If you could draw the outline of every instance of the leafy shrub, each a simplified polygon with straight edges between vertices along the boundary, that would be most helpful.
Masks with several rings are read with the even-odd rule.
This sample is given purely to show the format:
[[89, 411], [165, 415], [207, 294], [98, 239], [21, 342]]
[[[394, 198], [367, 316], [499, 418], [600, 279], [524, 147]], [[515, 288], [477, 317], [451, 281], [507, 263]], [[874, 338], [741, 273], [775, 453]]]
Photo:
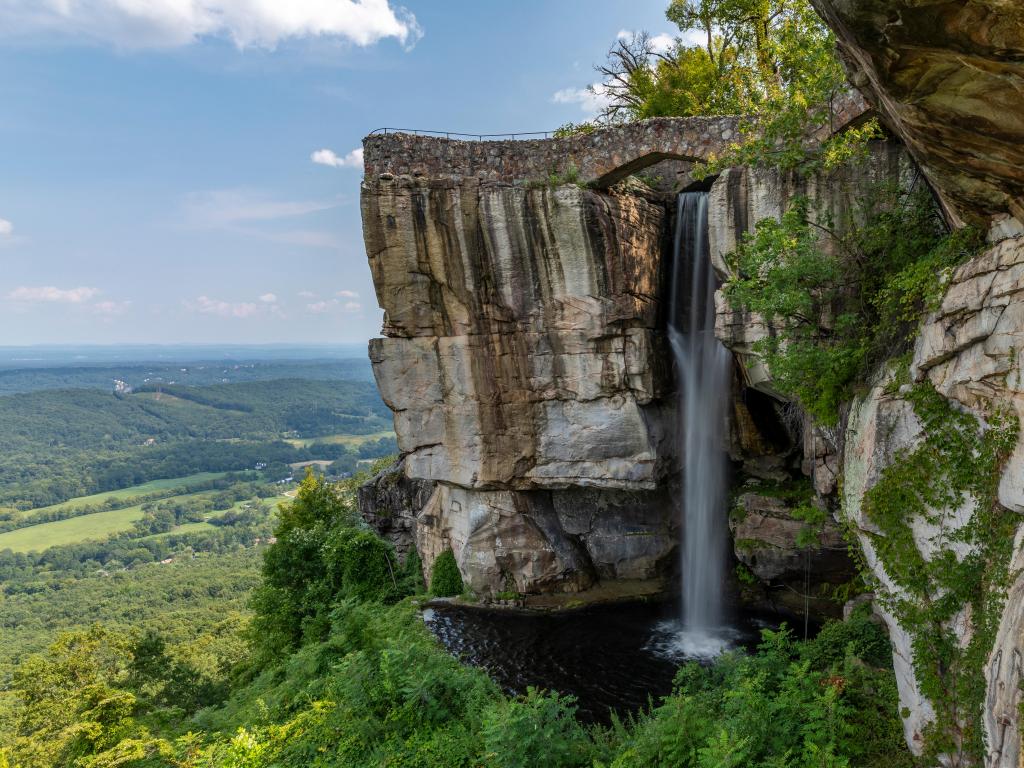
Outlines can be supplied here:
[[435, 560], [431, 577], [430, 591], [434, 595], [440, 597], [448, 597], [461, 594], [464, 589], [463, 581], [452, 550], [447, 549], [438, 556]]
[[544, 693], [530, 686], [525, 696], [503, 701], [490, 707], [483, 717], [483, 742], [487, 765], [497, 768], [529, 768], [540, 765], [562, 768], [590, 765], [593, 743], [589, 735], [576, 719], [574, 699], [553, 693]]
[[979, 241], [978, 232], [969, 229], [947, 234], [938, 211], [926, 190], [907, 191], [884, 185], [865, 196], [862, 205], [841, 222], [820, 221], [804, 198], [796, 199], [780, 220], [763, 219], [728, 258], [733, 275], [725, 285], [725, 294], [733, 307], [759, 314], [779, 331], [755, 344], [755, 350], [764, 356], [777, 389], [795, 398], [822, 424], [835, 424], [842, 403], [851, 399], [855, 387], [882, 363], [906, 350], [909, 336], [924, 312], [934, 307], [953, 268], [976, 252]]

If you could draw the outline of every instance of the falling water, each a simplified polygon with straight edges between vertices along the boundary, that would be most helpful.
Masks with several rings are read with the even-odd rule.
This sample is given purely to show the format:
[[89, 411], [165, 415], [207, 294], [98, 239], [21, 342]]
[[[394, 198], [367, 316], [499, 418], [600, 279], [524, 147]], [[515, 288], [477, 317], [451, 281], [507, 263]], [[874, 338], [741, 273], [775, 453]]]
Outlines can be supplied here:
[[723, 601], [726, 549], [726, 455], [724, 439], [730, 383], [730, 354], [714, 336], [714, 307], [715, 277], [708, 251], [707, 192], [687, 192], [679, 195], [672, 283], [669, 306], [669, 337], [678, 375], [679, 446], [682, 459], [682, 506], [683, 544], [681, 557], [683, 630], [679, 642], [690, 655], [714, 655], [726, 645], [723, 623]]

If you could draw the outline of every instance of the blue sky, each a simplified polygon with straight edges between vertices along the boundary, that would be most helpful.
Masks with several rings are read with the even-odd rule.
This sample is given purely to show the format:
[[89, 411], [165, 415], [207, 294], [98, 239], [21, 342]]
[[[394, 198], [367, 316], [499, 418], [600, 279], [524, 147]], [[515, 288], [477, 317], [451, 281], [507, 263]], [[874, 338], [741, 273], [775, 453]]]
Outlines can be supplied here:
[[382, 125], [485, 133], [548, 129], [587, 117], [587, 99], [578, 91], [595, 79], [594, 68], [621, 30], [670, 31], [662, 13], [667, 0], [516, 0], [437, 0], [399, 4], [373, 0], [0, 0], [0, 345], [39, 343], [207, 343], [354, 342], [378, 334], [380, 319], [361, 240], [358, 200], [361, 170], [351, 156], [364, 134]]

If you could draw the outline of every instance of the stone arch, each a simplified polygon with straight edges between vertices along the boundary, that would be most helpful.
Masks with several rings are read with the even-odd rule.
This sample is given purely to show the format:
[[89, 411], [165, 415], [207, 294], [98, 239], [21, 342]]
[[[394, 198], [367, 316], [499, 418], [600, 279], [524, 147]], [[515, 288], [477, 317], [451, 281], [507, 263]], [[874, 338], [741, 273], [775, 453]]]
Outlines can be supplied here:
[[689, 155], [662, 151], [650, 151], [604, 172], [589, 182], [599, 188], [607, 188], [644, 169], [666, 160], [674, 160], [690, 162], [699, 162], [701, 158], [694, 157]]

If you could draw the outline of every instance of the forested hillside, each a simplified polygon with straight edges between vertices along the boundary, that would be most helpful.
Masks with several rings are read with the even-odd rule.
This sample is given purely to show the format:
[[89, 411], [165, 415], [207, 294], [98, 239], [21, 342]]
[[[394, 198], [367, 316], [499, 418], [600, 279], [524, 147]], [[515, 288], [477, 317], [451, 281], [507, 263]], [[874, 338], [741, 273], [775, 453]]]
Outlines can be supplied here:
[[284, 379], [202, 387], [152, 385], [131, 393], [117, 394], [89, 389], [42, 391], [0, 397], [0, 429], [4, 433], [5, 450], [0, 456], [0, 505], [21, 508], [47, 506], [78, 496], [126, 487], [160, 478], [180, 477], [198, 472], [243, 470], [259, 463], [278, 466], [316, 459], [337, 460], [348, 452], [347, 446], [326, 441], [314, 451], [305, 444], [288, 444], [285, 439], [386, 433], [390, 428], [390, 415], [371, 381]]

